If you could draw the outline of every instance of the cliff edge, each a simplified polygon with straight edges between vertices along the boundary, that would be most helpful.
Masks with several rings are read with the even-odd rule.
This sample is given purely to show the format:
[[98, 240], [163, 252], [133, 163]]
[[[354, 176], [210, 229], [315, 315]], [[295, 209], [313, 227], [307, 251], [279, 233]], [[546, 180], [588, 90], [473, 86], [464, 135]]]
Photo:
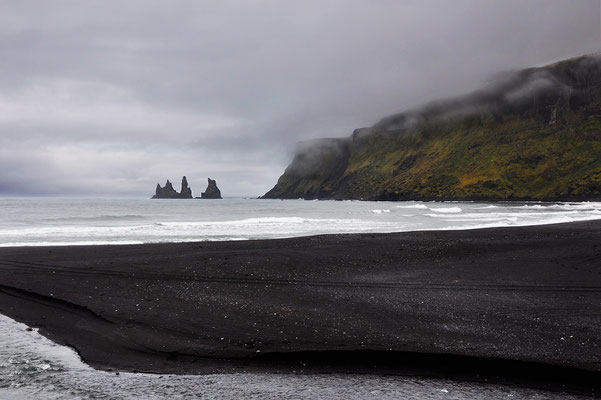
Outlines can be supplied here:
[[356, 130], [347, 138], [325, 139], [299, 143], [293, 160], [275, 186], [262, 198], [405, 200], [601, 200], [601, 55], [595, 54], [562, 61], [546, 66], [503, 74], [484, 88], [465, 96], [434, 102], [418, 108], [384, 118], [373, 126]]

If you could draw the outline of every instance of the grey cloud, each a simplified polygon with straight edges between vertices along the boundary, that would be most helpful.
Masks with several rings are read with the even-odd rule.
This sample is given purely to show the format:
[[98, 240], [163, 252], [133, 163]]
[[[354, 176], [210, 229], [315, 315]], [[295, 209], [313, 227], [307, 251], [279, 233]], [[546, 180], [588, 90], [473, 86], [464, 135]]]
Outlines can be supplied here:
[[505, 95], [505, 100], [511, 103], [522, 101], [526, 97], [535, 95], [544, 90], [551, 87], [555, 84], [553, 77], [546, 73], [539, 73], [532, 77], [523, 84], [512, 90]]
[[0, 143], [2, 147], [0, 194], [105, 194], [147, 196], [157, 181], [178, 180], [184, 174], [202, 186], [207, 176], [217, 178], [224, 195], [259, 195], [270, 189], [291, 159], [296, 142], [321, 137], [346, 137], [357, 127], [371, 125], [383, 117], [436, 99], [473, 91], [497, 71], [524, 68], [599, 50], [599, 2], [562, 0], [456, 1], [236, 1], [42, 1], [0, 2]]

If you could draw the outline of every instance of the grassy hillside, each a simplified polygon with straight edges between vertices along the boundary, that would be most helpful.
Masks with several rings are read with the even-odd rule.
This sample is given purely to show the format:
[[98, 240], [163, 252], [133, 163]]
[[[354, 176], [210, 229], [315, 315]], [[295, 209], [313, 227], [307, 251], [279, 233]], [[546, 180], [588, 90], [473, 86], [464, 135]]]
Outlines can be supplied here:
[[562, 200], [601, 199], [601, 59], [597, 56], [585, 56], [542, 67], [511, 73], [493, 85], [464, 97], [442, 101], [386, 118], [371, 127], [356, 130], [350, 138], [315, 141], [300, 145], [293, 161], [266, 198], [378, 199], [382, 200], [437, 199], [509, 200], [515, 199]]

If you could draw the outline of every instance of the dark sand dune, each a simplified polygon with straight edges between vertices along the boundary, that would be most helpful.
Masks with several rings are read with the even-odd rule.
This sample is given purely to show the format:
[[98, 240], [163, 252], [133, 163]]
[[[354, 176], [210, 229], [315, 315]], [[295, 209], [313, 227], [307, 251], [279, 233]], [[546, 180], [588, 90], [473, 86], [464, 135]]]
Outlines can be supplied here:
[[97, 368], [164, 373], [194, 373], [262, 370], [289, 372], [353, 372], [419, 374], [527, 384], [590, 393], [601, 386], [601, 221], [530, 227], [365, 235], [333, 235], [277, 240], [114, 246], [0, 248], [0, 312], [35, 327], [55, 341], [75, 347], [85, 361]]

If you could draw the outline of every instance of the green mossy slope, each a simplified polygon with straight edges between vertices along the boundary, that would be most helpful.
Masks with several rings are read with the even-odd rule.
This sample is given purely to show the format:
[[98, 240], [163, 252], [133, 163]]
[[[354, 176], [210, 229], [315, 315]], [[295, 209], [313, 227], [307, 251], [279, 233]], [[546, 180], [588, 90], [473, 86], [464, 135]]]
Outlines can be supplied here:
[[545, 67], [529, 69], [511, 74], [494, 86], [464, 97], [431, 104], [416, 110], [389, 117], [371, 127], [358, 130], [349, 138], [314, 141], [299, 147], [294, 160], [265, 198], [416, 200], [601, 200], [601, 61], [597, 55], [571, 59]]

